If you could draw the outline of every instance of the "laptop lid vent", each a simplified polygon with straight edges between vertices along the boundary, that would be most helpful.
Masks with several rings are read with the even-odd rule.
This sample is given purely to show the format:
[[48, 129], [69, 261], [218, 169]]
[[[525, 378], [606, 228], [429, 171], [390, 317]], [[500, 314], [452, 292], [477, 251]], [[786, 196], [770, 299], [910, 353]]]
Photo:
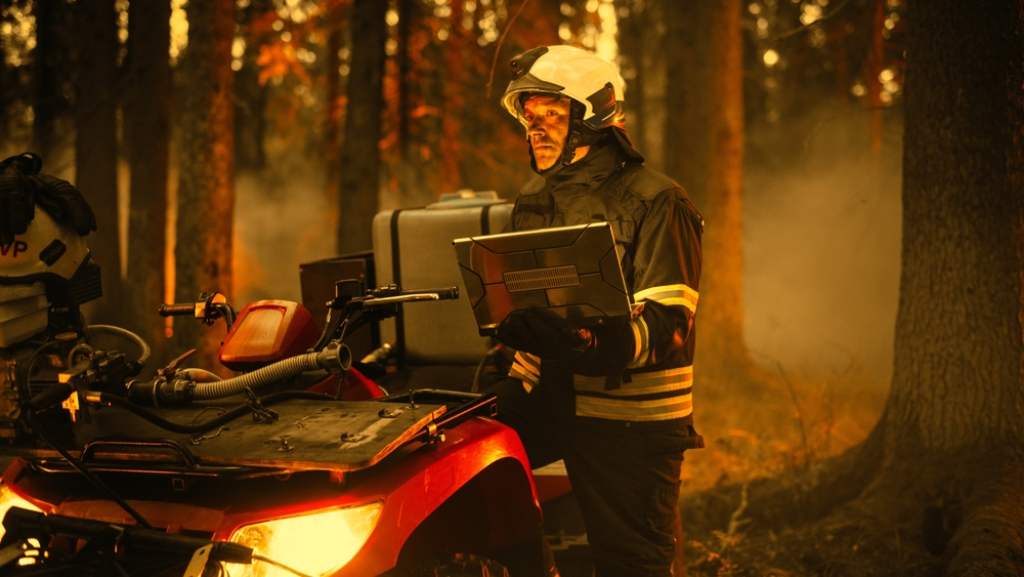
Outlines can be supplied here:
[[507, 289], [511, 293], [533, 291], [580, 286], [580, 281], [576, 265], [564, 265], [551, 267], [510, 271], [503, 273], [503, 279]]

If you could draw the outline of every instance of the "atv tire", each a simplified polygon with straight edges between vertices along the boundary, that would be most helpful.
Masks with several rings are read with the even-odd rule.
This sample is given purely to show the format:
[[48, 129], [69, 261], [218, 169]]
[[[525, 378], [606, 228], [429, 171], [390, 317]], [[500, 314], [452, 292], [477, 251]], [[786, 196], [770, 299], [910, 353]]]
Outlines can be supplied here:
[[490, 559], [471, 554], [454, 554], [449, 558], [436, 560], [432, 562], [418, 566], [407, 572], [396, 573], [395, 577], [399, 575], [403, 577], [510, 577], [508, 569], [503, 565]]

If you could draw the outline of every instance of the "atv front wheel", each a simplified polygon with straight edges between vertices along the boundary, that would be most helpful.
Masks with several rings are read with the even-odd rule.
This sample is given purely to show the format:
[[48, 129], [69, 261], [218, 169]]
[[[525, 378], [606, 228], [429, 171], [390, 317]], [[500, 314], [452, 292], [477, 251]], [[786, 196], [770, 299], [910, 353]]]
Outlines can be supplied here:
[[390, 577], [510, 577], [508, 568], [498, 562], [472, 554], [463, 554], [459, 553], [445, 559], [440, 559], [420, 565], [408, 571], [401, 571], [387, 574]]

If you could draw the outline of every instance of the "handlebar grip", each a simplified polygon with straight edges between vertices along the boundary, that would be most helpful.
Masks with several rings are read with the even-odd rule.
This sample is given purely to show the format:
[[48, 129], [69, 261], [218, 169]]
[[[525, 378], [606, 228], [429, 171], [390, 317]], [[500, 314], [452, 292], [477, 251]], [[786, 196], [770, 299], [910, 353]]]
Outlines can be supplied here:
[[459, 290], [457, 286], [454, 286], [438, 290], [437, 293], [442, 300], [454, 300], [459, 298]]
[[420, 289], [407, 291], [403, 291], [402, 295], [427, 294], [437, 294], [440, 301], [441, 300], [453, 300], [459, 298], [459, 290], [457, 286], [453, 286], [449, 287], [432, 289]]
[[195, 303], [189, 303], [185, 304], [177, 303], [172, 304], [162, 304], [158, 311], [159, 315], [163, 317], [174, 316], [195, 316]]

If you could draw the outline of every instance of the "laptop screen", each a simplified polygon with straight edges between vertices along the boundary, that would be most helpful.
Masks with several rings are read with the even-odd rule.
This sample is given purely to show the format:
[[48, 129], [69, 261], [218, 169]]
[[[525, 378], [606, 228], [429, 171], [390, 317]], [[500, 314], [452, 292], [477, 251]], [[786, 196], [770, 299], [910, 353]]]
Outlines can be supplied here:
[[540, 307], [548, 308], [577, 325], [604, 317], [630, 314], [630, 301], [616, 250], [613, 230], [605, 221], [581, 225], [456, 239], [453, 243], [470, 302], [481, 334], [491, 334], [510, 311], [521, 308]]

